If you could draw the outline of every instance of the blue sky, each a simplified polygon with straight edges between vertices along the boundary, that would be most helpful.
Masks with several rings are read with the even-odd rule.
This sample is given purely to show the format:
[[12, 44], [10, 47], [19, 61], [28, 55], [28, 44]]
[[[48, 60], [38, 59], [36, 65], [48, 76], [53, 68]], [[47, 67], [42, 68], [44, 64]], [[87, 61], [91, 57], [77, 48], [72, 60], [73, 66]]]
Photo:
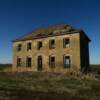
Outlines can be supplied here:
[[71, 25], [76, 28], [84, 30], [90, 38], [92, 40], [90, 44], [90, 63], [95, 64], [100, 64], [100, 21], [100, 0], [0, 0], [0, 47], [0, 63], [12, 63], [12, 43], [11, 41], [16, 38], [31, 31], [35, 28], [46, 26], [59, 23], [66, 23]]

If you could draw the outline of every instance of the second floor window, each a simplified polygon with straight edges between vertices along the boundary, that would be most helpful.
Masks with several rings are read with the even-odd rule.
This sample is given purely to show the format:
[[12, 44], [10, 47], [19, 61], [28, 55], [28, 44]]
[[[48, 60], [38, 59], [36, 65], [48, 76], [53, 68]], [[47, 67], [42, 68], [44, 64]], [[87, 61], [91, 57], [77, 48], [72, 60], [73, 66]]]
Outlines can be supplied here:
[[22, 47], [22, 44], [18, 44], [17, 49], [17, 51], [21, 51]]
[[70, 45], [70, 40], [68, 38], [64, 38], [63, 41], [63, 46], [64, 48], [68, 48]]
[[55, 47], [55, 40], [53, 39], [49, 41], [49, 47], [50, 49], [54, 49]]
[[27, 50], [31, 50], [32, 46], [32, 43], [27, 43]]
[[37, 44], [37, 48], [39, 51], [41, 47], [42, 49], [42, 42], [40, 40]]

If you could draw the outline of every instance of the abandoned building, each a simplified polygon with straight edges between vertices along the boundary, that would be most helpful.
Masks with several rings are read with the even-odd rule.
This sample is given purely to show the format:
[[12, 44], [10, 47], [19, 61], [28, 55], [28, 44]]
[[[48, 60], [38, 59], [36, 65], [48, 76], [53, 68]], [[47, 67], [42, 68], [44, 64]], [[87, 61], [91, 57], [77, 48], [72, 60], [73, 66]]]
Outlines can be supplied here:
[[20, 71], [42, 71], [53, 72], [51, 71], [58, 72], [64, 72], [70, 70], [75, 70], [79, 71], [86, 70], [89, 68], [89, 44], [90, 40], [83, 30], [76, 29], [69, 25], [65, 24], [57, 24], [59, 25], [54, 25], [43, 28], [40, 28], [36, 29], [29, 33], [17, 39], [13, 40], [13, 70]]

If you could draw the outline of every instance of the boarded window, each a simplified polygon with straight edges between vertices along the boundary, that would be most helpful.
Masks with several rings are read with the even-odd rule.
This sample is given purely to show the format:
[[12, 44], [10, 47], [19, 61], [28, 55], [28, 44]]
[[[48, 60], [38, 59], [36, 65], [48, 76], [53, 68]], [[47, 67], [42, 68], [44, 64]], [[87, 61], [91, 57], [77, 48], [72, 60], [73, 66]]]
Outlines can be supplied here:
[[56, 67], [55, 66], [55, 56], [49, 56], [49, 66], [52, 68]]
[[66, 55], [63, 56], [64, 68], [69, 68], [70, 66], [70, 56], [64, 56]]
[[32, 46], [32, 43], [27, 43], [27, 50], [31, 50]]
[[27, 57], [26, 64], [27, 67], [31, 67], [32, 65], [32, 58], [31, 57]]
[[21, 58], [17, 58], [17, 67], [21, 67], [22, 59]]
[[49, 41], [49, 47], [50, 49], [54, 49], [55, 47], [55, 40], [53, 39]]
[[39, 51], [42, 47], [42, 42], [40, 40], [37, 44], [37, 48]]
[[18, 44], [17, 49], [17, 51], [21, 51], [22, 47], [22, 44]]
[[64, 38], [63, 41], [63, 47], [66, 48], [70, 46], [70, 40], [68, 38]]

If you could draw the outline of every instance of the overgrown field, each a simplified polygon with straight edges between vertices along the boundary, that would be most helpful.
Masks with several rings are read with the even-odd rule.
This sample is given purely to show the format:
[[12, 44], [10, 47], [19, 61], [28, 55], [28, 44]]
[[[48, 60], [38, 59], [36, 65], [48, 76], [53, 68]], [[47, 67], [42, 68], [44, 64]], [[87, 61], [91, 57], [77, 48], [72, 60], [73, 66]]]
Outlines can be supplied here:
[[0, 71], [2, 71], [8, 68], [11, 68], [12, 66], [12, 64], [0, 64]]
[[64, 75], [52, 73], [48, 73], [36, 72], [35, 73], [31, 72], [30, 73], [26, 72], [28, 73], [11, 73], [13, 74], [7, 73], [0, 73], [0, 100], [100, 100], [100, 80], [93, 77], [93, 79], [92, 80], [92, 76], [86, 77], [79, 76], [77, 77], [73, 76], [69, 76], [65, 74]]
[[100, 72], [100, 65], [94, 65], [96, 64], [92, 65], [91, 64], [91, 69], [96, 72]]
[[[95, 78], [94, 75], [81, 75], [77, 76], [65, 74], [50, 73], [36, 72], [32, 73], [34, 72], [15, 73], [8, 73], [0, 72], [0, 100], [100, 100], [100, 80], [99, 78]], [[95, 71], [99, 71], [99, 65], [98, 67], [92, 66], [92, 70]], [[7, 66], [8, 65], [5, 65], [5, 69]], [[8, 66], [11, 67], [11, 65]]]

